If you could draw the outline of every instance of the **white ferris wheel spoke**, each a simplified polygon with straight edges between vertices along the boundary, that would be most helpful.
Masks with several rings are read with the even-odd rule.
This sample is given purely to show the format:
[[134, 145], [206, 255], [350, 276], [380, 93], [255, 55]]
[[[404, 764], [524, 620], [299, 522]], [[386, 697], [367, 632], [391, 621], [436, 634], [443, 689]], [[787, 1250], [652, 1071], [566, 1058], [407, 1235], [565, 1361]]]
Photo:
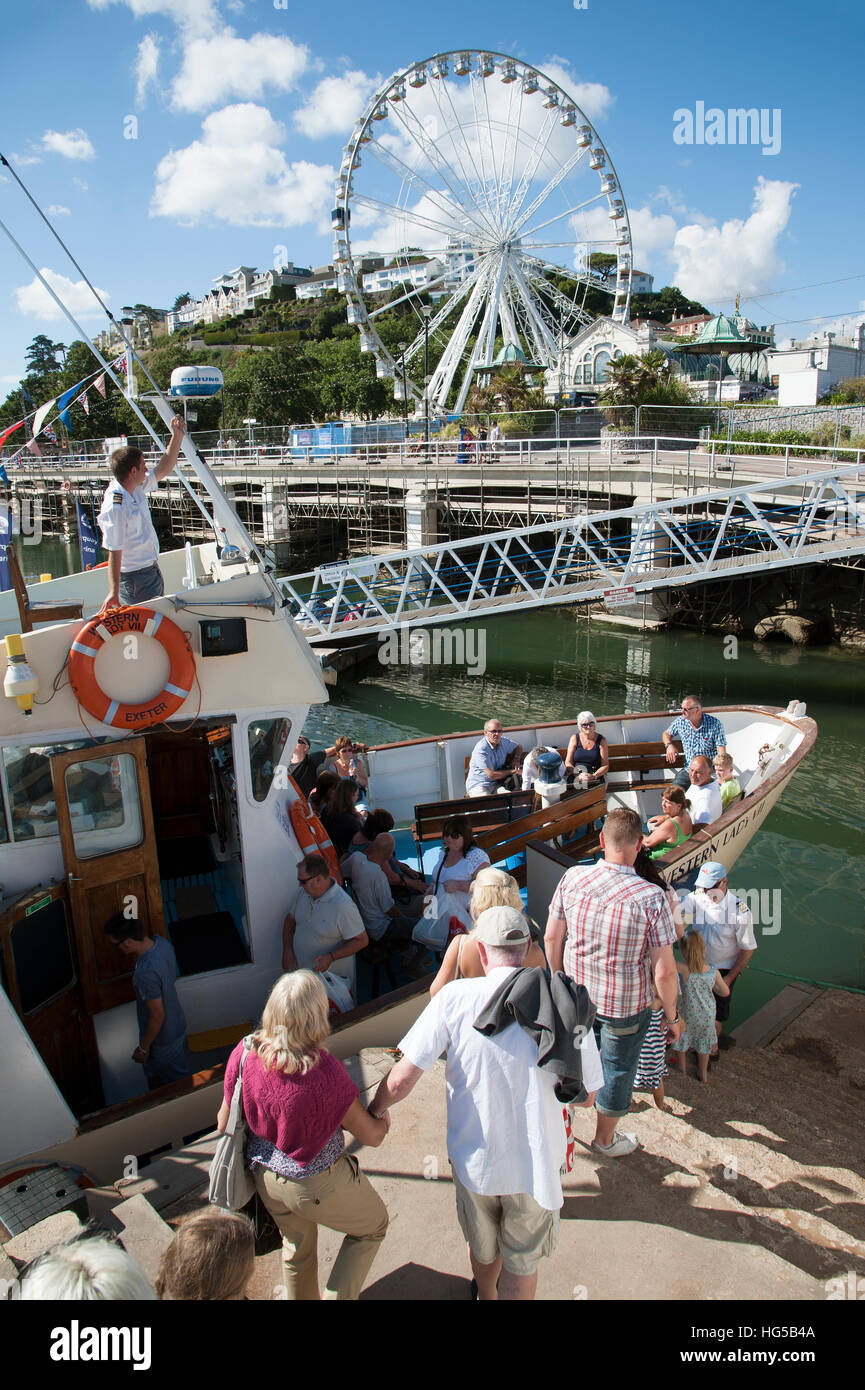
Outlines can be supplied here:
[[[443, 183], [453, 194], [456, 205], [464, 219], [474, 224], [481, 234], [489, 230], [473, 213], [481, 210], [473, 208], [473, 200], [467, 194], [465, 174], [455, 170], [443, 155], [435, 141], [431, 139], [415, 112], [408, 108], [406, 102], [400, 102], [393, 108], [402, 127], [437, 171]], [[411, 127], [407, 118], [411, 118]], [[456, 178], [456, 187], [452, 180]]]
[[[449, 86], [445, 80], [438, 84], [447, 100], [452, 114], [453, 126], [449, 126], [447, 133], [461, 167], [466, 191], [485, 223], [490, 234], [495, 235], [495, 228], [489, 217], [489, 209], [481, 205], [472, 192], [471, 178], [467, 173], [454, 137], [454, 130], [461, 131], [463, 124], [455, 108]], [[475, 170], [475, 177], [483, 190], [484, 182], [478, 170], [470, 144], [466, 139], [464, 148]], [[440, 93], [436, 89], [435, 98], [441, 113], [441, 106], [438, 99]]]
[[536, 136], [534, 145], [527, 159], [513, 202], [511, 226], [516, 224], [540, 163], [547, 150], [550, 137], [557, 125], [556, 108], [548, 110], [544, 129]]
[[458, 230], [452, 226], [448, 227], [425, 215], [391, 203], [386, 203], [367, 194], [355, 195], [355, 202], [357, 206], [364, 206], [391, 217], [397, 225], [423, 227], [443, 234], [447, 237], [458, 235]]
[[572, 215], [597, 202], [605, 196], [601, 191], [580, 203], [567, 208], [543, 222], [528, 230], [525, 235], [530, 237], [564, 217]]
[[521, 229], [530, 218], [544, 205], [555, 190], [579, 162], [586, 152], [578, 147], [571, 156], [561, 167], [532, 202], [521, 214], [511, 229], [513, 235], [520, 235]]
[[[415, 182], [422, 185], [430, 197], [435, 199], [437, 204], [445, 215], [452, 215], [456, 212], [458, 205], [448, 200], [446, 194], [417, 171], [413, 169], [395, 154], [380, 143], [377, 139], [373, 139], [366, 147], [371, 154], [403, 180], [403, 185], [413, 187]], [[478, 232], [482, 231], [480, 223], [474, 222]], [[468, 216], [468, 210], [461, 208], [463, 215]]]

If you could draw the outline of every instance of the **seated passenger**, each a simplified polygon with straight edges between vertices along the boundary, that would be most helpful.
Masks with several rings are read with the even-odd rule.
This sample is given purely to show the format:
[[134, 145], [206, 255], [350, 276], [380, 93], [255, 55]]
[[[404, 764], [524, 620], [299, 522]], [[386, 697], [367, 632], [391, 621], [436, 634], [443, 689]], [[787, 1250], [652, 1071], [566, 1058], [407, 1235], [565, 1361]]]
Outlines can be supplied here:
[[304, 795], [308, 797], [316, 784], [316, 780], [326, 761], [335, 757], [338, 751], [336, 745], [317, 752], [312, 752], [310, 740], [302, 733], [297, 739], [290, 763], [288, 765], [288, 772]]
[[357, 782], [360, 788], [364, 790], [368, 787], [368, 780], [364, 767], [357, 754], [367, 751], [367, 745], [353, 742], [347, 735], [340, 735], [335, 741], [333, 755], [328, 762], [328, 768], [340, 778], [350, 778]]
[[718, 782], [721, 790], [723, 808], [725, 812], [741, 795], [741, 787], [734, 774], [734, 765], [732, 757], [728, 752], [717, 754], [714, 760], [714, 766]]
[[351, 840], [361, 827], [362, 819], [355, 810], [360, 790], [353, 780], [347, 778], [340, 781], [336, 787], [332, 797], [320, 813], [320, 818], [340, 858], [345, 853]]
[[[478, 872], [471, 886], [469, 909], [472, 920], [475, 924], [481, 913], [491, 907], [511, 907], [524, 914], [524, 909], [517, 883], [512, 876], [495, 867], [485, 867]], [[482, 977], [484, 973], [473, 932], [455, 936], [448, 947], [439, 970], [430, 986], [430, 996], [434, 995], [446, 984], [455, 980]], [[524, 963], [524, 968], [546, 968], [546, 959], [538, 943], [538, 933], [529, 922], [532, 939]]]
[[650, 851], [651, 859], [659, 858], [669, 850], [685, 842], [693, 832], [693, 824], [689, 811], [690, 803], [682, 789], [671, 783], [662, 793], [662, 814], [648, 818], [650, 832], [643, 840], [643, 848]]
[[314, 813], [321, 817], [322, 812], [332, 799], [340, 780], [336, 774], [325, 770], [319, 773], [316, 783], [308, 797], [310, 807]]
[[[471, 827], [467, 817], [458, 815], [445, 821], [442, 832], [443, 848], [432, 875], [429, 906], [425, 914], [433, 925], [426, 934], [431, 940], [439, 936], [443, 942], [447, 941], [454, 917], [467, 930], [471, 930], [472, 920], [469, 911], [469, 896], [473, 880], [480, 870], [490, 865], [489, 856], [474, 844]], [[436, 923], [440, 924], [438, 933], [435, 928]]]
[[723, 809], [722, 796], [719, 784], [712, 779], [712, 767], [708, 758], [702, 755], [692, 758], [689, 768], [691, 786], [688, 795], [691, 819], [694, 825], [712, 823], [722, 815]]
[[523, 753], [521, 746], [503, 735], [502, 726], [498, 720], [490, 719], [485, 723], [483, 736], [476, 744], [471, 755], [466, 781], [466, 793], [470, 798], [505, 792], [512, 790], [515, 782], [514, 774], [519, 769]]
[[[367, 854], [370, 846], [379, 834], [391, 832], [394, 825], [394, 817], [386, 809], [376, 808], [369, 813], [360, 829], [349, 844], [345, 854], [360, 853]], [[385, 873], [392, 888], [404, 890], [409, 893], [425, 893], [427, 885], [425, 877], [415, 869], [397, 859], [395, 854], [383, 867]]]
[[591, 711], [581, 711], [577, 720], [578, 730], [570, 739], [566, 753], [565, 766], [568, 777], [577, 779], [582, 787], [595, 786], [603, 781], [609, 769], [609, 754], [608, 743], [605, 737], [597, 731], [595, 717]]
[[404, 942], [409, 945], [414, 924], [423, 908], [423, 898], [416, 898], [414, 903], [406, 907], [397, 907], [383, 866], [394, 853], [394, 840], [390, 834], [383, 833], [377, 836], [366, 854], [356, 853], [346, 857], [343, 874], [351, 883], [367, 934], [373, 942], [384, 941], [388, 944]]
[[19, 1296], [21, 1301], [155, 1301], [156, 1296], [139, 1264], [119, 1244], [104, 1233], [86, 1230], [68, 1241], [49, 1248], [27, 1267], [22, 1277]]
[[287, 972], [303, 968], [319, 972], [331, 971], [345, 979], [355, 998], [355, 954], [368, 945], [368, 937], [357, 908], [347, 893], [331, 878], [327, 862], [321, 854], [313, 853], [305, 856], [296, 867], [297, 884], [283, 927], [282, 969]]
[[522, 775], [522, 790], [533, 790], [535, 782], [539, 774], [537, 758], [544, 753], [555, 754], [559, 759], [558, 769], [555, 776], [552, 780], [564, 781], [566, 777], [566, 771], [565, 764], [555, 747], [538, 745], [530, 751], [523, 764]]

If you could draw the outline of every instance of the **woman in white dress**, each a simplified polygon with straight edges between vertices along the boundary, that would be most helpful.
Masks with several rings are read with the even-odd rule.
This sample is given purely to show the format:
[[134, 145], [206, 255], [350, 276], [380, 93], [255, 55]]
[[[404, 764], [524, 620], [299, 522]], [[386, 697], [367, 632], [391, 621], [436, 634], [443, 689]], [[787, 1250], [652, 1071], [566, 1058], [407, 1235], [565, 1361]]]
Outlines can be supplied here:
[[460, 815], [449, 818], [444, 824], [442, 833], [443, 848], [432, 875], [431, 891], [424, 914], [413, 931], [414, 940], [429, 945], [435, 950], [445, 950], [452, 928], [455, 934], [461, 930], [470, 931], [473, 925], [469, 909], [469, 897], [473, 879], [482, 868], [490, 864], [489, 856], [474, 844], [471, 827], [467, 817]]

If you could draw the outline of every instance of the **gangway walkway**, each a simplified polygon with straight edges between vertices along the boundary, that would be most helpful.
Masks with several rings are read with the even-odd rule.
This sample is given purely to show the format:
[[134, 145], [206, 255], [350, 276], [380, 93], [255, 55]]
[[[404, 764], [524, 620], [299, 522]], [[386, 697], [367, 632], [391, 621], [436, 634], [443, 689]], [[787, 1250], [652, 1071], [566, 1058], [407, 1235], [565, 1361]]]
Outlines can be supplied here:
[[615, 511], [585, 513], [565, 520], [346, 561], [278, 580], [310, 643], [371, 635], [407, 624], [416, 627], [538, 607], [600, 600], [610, 591], [630, 586], [638, 593], [828, 561], [838, 561], [865, 554], [865, 467], [848, 463], [805, 475], [753, 483]]

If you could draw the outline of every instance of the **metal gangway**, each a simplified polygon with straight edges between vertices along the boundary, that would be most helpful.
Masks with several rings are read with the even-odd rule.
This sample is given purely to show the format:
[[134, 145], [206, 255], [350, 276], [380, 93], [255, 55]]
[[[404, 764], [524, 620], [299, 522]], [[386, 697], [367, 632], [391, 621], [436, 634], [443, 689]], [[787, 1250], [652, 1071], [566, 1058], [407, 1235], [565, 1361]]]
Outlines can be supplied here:
[[840, 562], [865, 554], [865, 466], [847, 463], [804, 475], [751, 483], [621, 510], [587, 512], [564, 520], [325, 565], [278, 581], [310, 643], [341, 641], [392, 630], [402, 625], [425, 626], [551, 605], [598, 601], [624, 590], [636, 594], [828, 561]]

